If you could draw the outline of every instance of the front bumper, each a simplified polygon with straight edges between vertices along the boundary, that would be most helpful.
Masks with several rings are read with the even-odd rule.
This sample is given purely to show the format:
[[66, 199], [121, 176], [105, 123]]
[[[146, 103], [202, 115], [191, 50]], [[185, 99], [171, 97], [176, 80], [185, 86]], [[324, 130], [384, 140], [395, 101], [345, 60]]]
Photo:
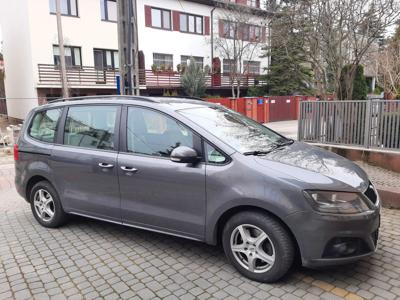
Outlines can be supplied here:
[[[322, 214], [312, 211], [300, 212], [290, 215], [287, 219], [288, 226], [292, 229], [299, 246], [302, 259], [302, 264], [307, 267], [317, 267], [349, 263], [370, 255], [374, 253], [377, 247], [378, 233], [380, 222], [380, 208], [378, 204], [375, 210], [361, 214], [353, 215], [334, 215]], [[355, 251], [350, 250], [355, 249]]]

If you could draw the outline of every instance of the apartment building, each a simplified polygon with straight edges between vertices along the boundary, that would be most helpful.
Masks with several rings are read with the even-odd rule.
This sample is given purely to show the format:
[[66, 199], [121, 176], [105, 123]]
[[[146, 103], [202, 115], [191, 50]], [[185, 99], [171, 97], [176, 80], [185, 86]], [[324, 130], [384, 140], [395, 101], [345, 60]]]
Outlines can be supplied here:
[[[221, 2], [251, 8], [251, 13], [244, 23], [239, 24], [241, 34], [240, 39], [248, 43], [257, 44], [250, 53], [242, 58], [243, 77], [241, 84], [244, 90], [250, 86], [258, 84], [257, 77], [268, 65], [268, 58], [261, 58], [261, 45], [268, 41], [268, 31], [265, 24], [265, 10], [261, 8], [259, 0], [232, 0], [228, 1], [198, 0], [137, 0], [137, 19], [139, 46], [139, 72], [141, 95], [161, 95], [166, 91], [181, 92], [180, 76], [190, 57], [194, 58], [196, 63], [210, 70], [212, 65], [213, 72], [207, 76], [207, 85], [210, 93], [229, 93], [230, 88], [229, 75], [232, 70], [232, 61], [223, 47], [218, 47], [217, 42], [223, 39], [233, 39], [233, 27], [232, 20], [228, 20], [229, 9], [221, 7]], [[59, 52], [55, 8], [55, 0], [19, 0], [17, 1], [3, 1], [0, 10], [0, 19], [4, 41], [3, 48], [6, 72], [5, 84], [8, 113], [11, 117], [23, 119], [29, 110], [48, 99], [61, 96], [61, 84], [59, 62]], [[116, 94], [116, 77], [119, 71], [117, 20], [117, 0], [61, 0], [62, 19], [67, 69], [68, 85], [71, 96], [112, 94]]]

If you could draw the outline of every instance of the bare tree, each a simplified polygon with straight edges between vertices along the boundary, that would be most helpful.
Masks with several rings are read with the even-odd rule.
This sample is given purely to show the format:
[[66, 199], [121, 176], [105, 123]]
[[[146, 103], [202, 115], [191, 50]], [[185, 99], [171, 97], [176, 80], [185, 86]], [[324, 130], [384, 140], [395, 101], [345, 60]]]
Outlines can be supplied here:
[[[400, 15], [399, 0], [332, 0], [328, 1], [322, 0], [295, 0], [293, 1], [283, 1], [279, 4], [290, 12], [292, 20], [289, 24], [300, 31], [303, 36], [305, 43], [304, 51], [313, 69], [316, 82], [316, 87], [321, 95], [333, 92], [336, 96], [345, 94], [345, 99], [350, 99], [352, 95], [353, 82], [357, 67], [363, 60], [373, 44], [377, 42], [384, 34], [387, 28], [396, 22]], [[345, 90], [341, 91], [340, 79], [342, 70], [345, 65], [351, 65], [345, 76]]]
[[218, 5], [219, 9], [219, 29], [220, 35], [215, 36], [213, 42], [215, 51], [224, 59], [228, 62], [229, 68], [229, 81], [232, 92], [232, 97], [240, 97], [240, 91], [247, 72], [248, 74], [248, 67], [246, 63], [261, 55], [261, 50], [265, 42], [266, 28], [266, 24], [261, 24], [260, 19], [255, 16], [251, 8], [243, 5], [221, 3]]
[[377, 75], [377, 83], [383, 88], [385, 92], [396, 96], [400, 95], [400, 41], [394, 41], [388, 45], [380, 51], [375, 53], [374, 60], [374, 71]]

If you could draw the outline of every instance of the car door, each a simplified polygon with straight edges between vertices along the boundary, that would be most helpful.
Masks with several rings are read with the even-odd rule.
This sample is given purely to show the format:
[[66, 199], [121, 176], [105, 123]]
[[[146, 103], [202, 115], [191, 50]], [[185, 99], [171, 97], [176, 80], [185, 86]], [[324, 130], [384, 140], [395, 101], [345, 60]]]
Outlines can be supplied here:
[[115, 105], [75, 105], [68, 108], [64, 113], [65, 122], [60, 131], [61, 140], [54, 146], [52, 154], [52, 165], [58, 190], [60, 194], [64, 208], [68, 212], [121, 222], [120, 207], [120, 201], [117, 169], [118, 133], [121, 106]]
[[170, 153], [178, 146], [187, 146], [193, 148], [201, 155], [202, 149], [200, 137], [184, 125], [170, 116], [159, 111], [144, 107], [136, 106], [125, 107], [122, 118], [121, 137], [121, 151], [118, 157], [118, 168], [120, 185], [122, 221], [126, 224], [193, 238], [200, 239], [204, 238], [206, 201], [205, 188], [205, 165], [202, 161], [194, 165], [170, 161]]

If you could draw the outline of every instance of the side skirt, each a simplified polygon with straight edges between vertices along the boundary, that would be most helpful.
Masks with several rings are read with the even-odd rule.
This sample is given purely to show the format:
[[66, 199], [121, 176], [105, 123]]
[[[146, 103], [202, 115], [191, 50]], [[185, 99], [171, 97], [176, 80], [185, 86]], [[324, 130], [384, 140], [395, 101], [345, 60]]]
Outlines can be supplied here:
[[110, 220], [85, 214], [76, 212], [67, 212], [70, 214], [76, 215], [93, 219], [101, 221], [103, 221], [111, 223], [125, 226], [140, 229], [154, 232], [169, 235], [187, 239], [201, 242], [205, 242], [203, 240], [196, 238], [179, 234], [169, 232], [155, 229], [143, 226], [135, 225], [127, 223]]

